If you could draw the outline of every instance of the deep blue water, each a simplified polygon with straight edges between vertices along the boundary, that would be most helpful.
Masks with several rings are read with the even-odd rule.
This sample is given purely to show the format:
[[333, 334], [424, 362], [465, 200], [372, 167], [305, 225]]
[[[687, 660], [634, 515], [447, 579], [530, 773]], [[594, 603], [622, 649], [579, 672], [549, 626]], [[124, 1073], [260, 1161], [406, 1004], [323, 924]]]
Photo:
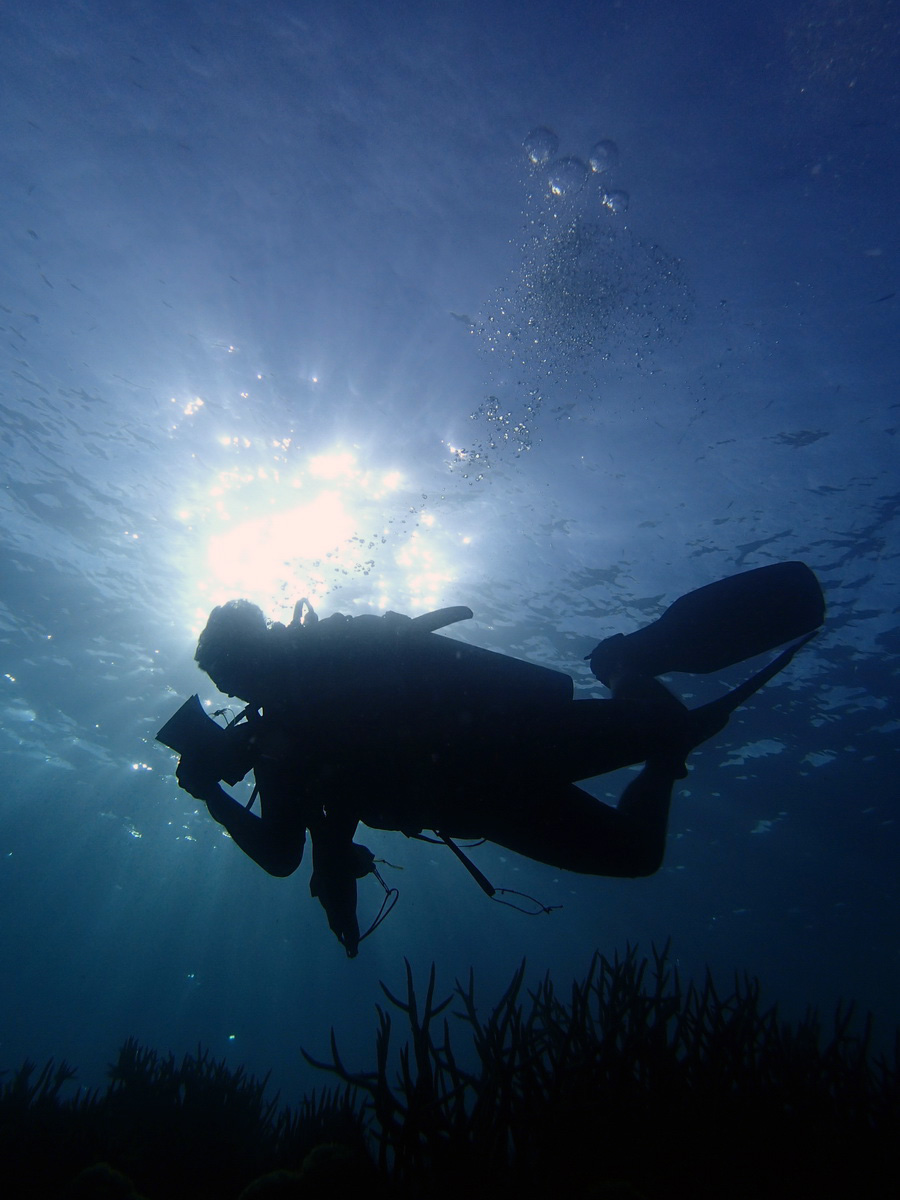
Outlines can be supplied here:
[[[126, 1035], [179, 1054], [198, 1044], [274, 1077], [287, 1100], [312, 1083], [298, 1047], [324, 1054], [332, 1025], [351, 1065], [371, 1065], [379, 978], [402, 988], [404, 955], [422, 979], [433, 960], [444, 992], [473, 966], [484, 1003], [494, 999], [523, 955], [534, 979], [550, 968], [562, 984], [585, 969], [592, 953], [670, 942], [684, 974], [754, 972], [788, 1016], [854, 996], [888, 1036], [898, 1003], [898, 456], [898, 4], [833, 0], [727, 5], [707, 1], [574, 4], [163, 2], [7, 2], [0, 17], [0, 300], [2, 487], [0, 899], [0, 1067], [64, 1055], [95, 1083]], [[673, 808], [666, 865], [652, 880], [618, 881], [565, 875], [486, 846], [471, 855], [493, 881], [565, 907], [534, 919], [490, 903], [447, 851], [381, 832], [364, 837], [402, 891], [398, 907], [349, 962], [307, 892], [308, 864], [287, 881], [264, 876], [174, 782], [174, 761], [152, 736], [185, 695], [217, 696], [192, 663], [194, 641], [212, 604], [244, 594], [276, 619], [307, 593], [325, 614], [470, 604], [477, 618], [455, 636], [569, 671], [589, 690], [583, 657], [599, 638], [643, 624], [682, 592], [735, 571], [795, 557], [811, 563], [828, 593], [826, 630], [694, 760]], [[692, 704], [720, 693], [721, 682], [677, 677], [671, 685]], [[586, 165], [597, 142], [614, 142], [602, 172]], [[363, 917], [378, 911], [377, 884], [361, 885]], [[597, 781], [598, 796], [616, 795], [629, 775]]]

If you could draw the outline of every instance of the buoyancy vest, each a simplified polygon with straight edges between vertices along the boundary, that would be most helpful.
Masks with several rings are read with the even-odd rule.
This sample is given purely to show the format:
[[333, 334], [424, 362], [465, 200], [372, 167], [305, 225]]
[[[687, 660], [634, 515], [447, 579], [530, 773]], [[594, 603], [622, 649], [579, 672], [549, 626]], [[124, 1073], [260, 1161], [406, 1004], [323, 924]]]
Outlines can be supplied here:
[[438, 794], [466, 789], [466, 781], [507, 778], [517, 765], [534, 756], [535, 732], [573, 701], [573, 681], [567, 674], [449, 638], [399, 615], [344, 617], [336, 614], [307, 629], [286, 630], [281, 682], [263, 711], [280, 731], [279, 754], [286, 768], [324, 795], [354, 793], [362, 820], [381, 827], [402, 828]]
[[[285, 699], [292, 704], [308, 702], [318, 708], [333, 708], [350, 719], [387, 710], [415, 724], [452, 713], [457, 717], [453, 724], [513, 719], [570, 701], [573, 696], [573, 681], [567, 674], [438, 634], [434, 629], [472, 615], [468, 608], [434, 612], [412, 619], [395, 613], [349, 617], [337, 613], [308, 628], [287, 631], [285, 650]], [[444, 613], [462, 614], [440, 620]]]

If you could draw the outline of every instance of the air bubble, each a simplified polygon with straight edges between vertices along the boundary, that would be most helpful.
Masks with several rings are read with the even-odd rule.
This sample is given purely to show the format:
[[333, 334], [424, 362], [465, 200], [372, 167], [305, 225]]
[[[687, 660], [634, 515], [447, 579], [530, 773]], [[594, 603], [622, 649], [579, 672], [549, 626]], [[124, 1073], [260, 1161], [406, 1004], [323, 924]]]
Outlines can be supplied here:
[[616, 143], [610, 140], [601, 140], [592, 147], [588, 160], [592, 171], [596, 173], [601, 173], [609, 170], [616, 166], [619, 160], [619, 151]]
[[552, 195], [562, 198], [575, 195], [583, 186], [588, 176], [588, 168], [582, 160], [574, 157], [567, 157], [558, 160], [549, 167], [547, 173], [547, 181], [549, 189]]
[[545, 127], [540, 127], [531, 131], [525, 139], [523, 144], [528, 158], [533, 165], [538, 166], [546, 164], [556, 152], [559, 145], [559, 139], [553, 131]]
[[628, 193], [621, 191], [615, 191], [604, 195], [602, 199], [605, 207], [615, 214], [620, 214], [626, 212], [628, 208], [630, 199]]

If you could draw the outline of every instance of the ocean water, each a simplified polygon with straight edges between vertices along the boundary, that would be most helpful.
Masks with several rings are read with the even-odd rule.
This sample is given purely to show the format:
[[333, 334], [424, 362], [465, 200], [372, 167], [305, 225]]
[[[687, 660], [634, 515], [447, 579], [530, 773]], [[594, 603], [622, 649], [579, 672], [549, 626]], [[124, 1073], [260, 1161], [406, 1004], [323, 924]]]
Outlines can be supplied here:
[[[4, 5], [0, 20], [0, 315], [2, 472], [0, 662], [0, 1068], [63, 1056], [96, 1084], [126, 1036], [179, 1055], [198, 1046], [271, 1077], [288, 1101], [319, 1081], [299, 1053], [326, 1054], [332, 1026], [349, 1065], [371, 1066], [380, 980], [402, 989], [405, 957], [421, 981], [434, 961], [442, 995], [472, 969], [486, 1005], [524, 957], [531, 980], [550, 970], [561, 985], [584, 971], [592, 955], [666, 943], [685, 977], [750, 971], [787, 1016], [853, 996], [890, 1037], [898, 1004], [898, 427], [898, 6], [891, 1], [802, 0], [731, 7], [702, 0], [579, 4], [160, 2], [48, 0]], [[666, 863], [654, 878], [629, 881], [569, 875], [486, 845], [470, 853], [491, 881], [561, 908], [532, 918], [490, 902], [445, 848], [361, 830], [401, 900], [349, 962], [308, 894], [308, 862], [288, 880], [266, 877], [174, 781], [175, 760], [152, 736], [186, 695], [222, 702], [191, 658], [211, 606], [244, 595], [279, 620], [306, 594], [324, 615], [471, 605], [476, 617], [452, 636], [571, 672], [581, 695], [603, 695], [582, 660], [599, 638], [643, 625], [683, 592], [740, 570], [797, 557], [811, 564], [827, 592], [825, 631], [694, 758], [673, 806]], [[671, 677], [673, 690], [695, 705], [745, 676], [743, 666], [714, 678]], [[378, 885], [360, 884], [363, 925], [379, 911]], [[630, 775], [595, 780], [596, 795], [611, 801]]]

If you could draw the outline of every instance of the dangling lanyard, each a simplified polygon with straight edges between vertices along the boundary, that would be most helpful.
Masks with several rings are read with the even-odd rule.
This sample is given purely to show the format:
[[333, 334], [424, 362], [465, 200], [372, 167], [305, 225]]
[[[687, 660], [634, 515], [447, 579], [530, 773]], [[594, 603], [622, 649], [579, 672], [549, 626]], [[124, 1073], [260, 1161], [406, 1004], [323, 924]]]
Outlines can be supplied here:
[[[562, 905], [551, 906], [545, 905], [533, 897], [515, 890], [506, 888], [496, 889], [486, 877], [449, 837], [438, 830], [434, 830], [437, 836], [454, 854], [465, 867], [488, 897], [498, 903], [511, 907], [527, 915], [536, 915], [540, 912], [548, 914]], [[536, 910], [532, 912], [511, 901], [500, 899], [500, 895], [509, 895], [518, 896], [530, 902], [536, 906]]]
[[374, 875], [384, 890], [385, 896], [379, 911], [369, 928], [359, 938], [360, 943], [376, 930], [389, 914], [399, 898], [399, 890], [395, 888], [389, 888], [373, 863], [370, 873]]
[[434, 830], [437, 836], [454, 854], [476, 881], [488, 897], [494, 898], [496, 890], [487, 878], [450, 838], [438, 830]]

